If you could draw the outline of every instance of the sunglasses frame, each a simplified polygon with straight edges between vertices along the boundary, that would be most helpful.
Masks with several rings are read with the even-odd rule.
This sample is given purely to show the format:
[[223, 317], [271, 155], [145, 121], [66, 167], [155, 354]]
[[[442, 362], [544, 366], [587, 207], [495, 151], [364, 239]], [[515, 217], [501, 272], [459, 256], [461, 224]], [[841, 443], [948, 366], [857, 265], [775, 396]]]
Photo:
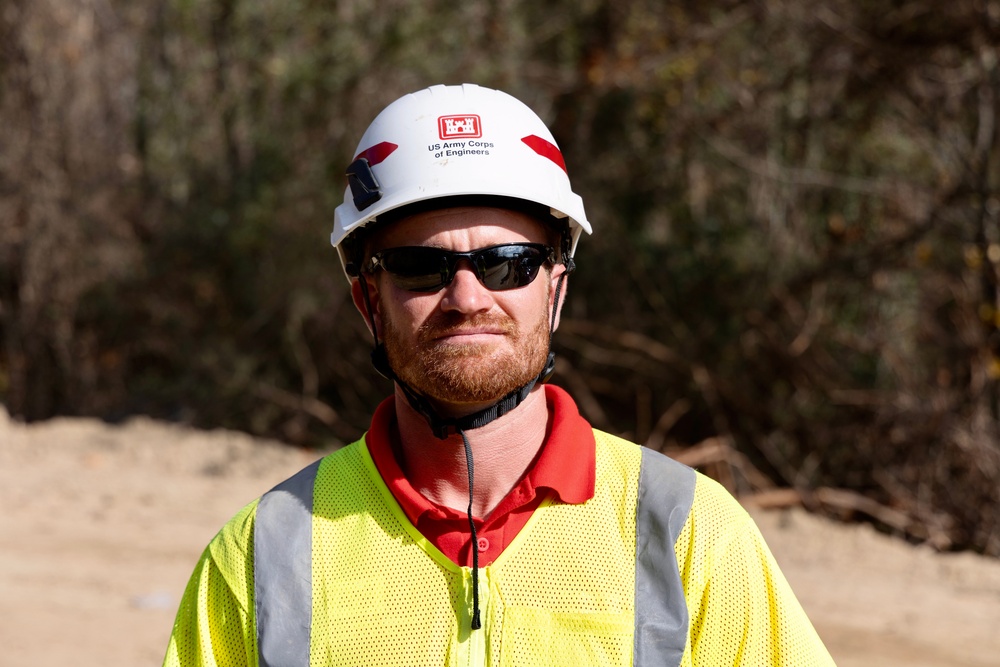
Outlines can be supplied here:
[[[535, 280], [540, 272], [541, 267], [547, 263], [553, 265], [558, 261], [553, 247], [545, 244], [524, 242], [492, 245], [465, 252], [454, 251], [430, 246], [401, 246], [384, 249], [375, 253], [366, 263], [365, 272], [371, 274], [380, 269], [384, 270], [395, 285], [401, 289], [418, 293], [431, 293], [439, 291], [450, 285], [456, 276], [460, 260], [467, 260], [479, 282], [490, 291], [506, 291], [526, 286]], [[505, 263], [523, 264], [527, 260], [539, 260], [536, 270], [525, 282], [517, 282], [508, 286], [491, 287], [487, 282], [489, 269], [485, 263], [487, 254], [506, 248], [531, 249], [539, 254], [527, 257], [523, 249], [519, 256], [502, 258], [495, 266]], [[386, 263], [387, 254], [391, 263], [391, 254], [414, 251], [425, 254], [429, 257], [436, 255], [438, 262], [437, 270], [411, 276], [401, 275], [390, 270]], [[429, 279], [435, 276], [439, 277], [439, 281], [425, 287], [415, 287], [407, 285], [406, 281], [425, 277]]]

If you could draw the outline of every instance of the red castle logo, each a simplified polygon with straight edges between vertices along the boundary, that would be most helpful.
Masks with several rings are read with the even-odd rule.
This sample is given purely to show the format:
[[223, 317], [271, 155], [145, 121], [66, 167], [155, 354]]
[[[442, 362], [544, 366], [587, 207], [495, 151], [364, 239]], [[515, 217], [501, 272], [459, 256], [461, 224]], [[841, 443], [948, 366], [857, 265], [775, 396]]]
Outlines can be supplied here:
[[482, 136], [482, 130], [479, 116], [474, 114], [464, 114], [460, 115], [443, 116], [438, 118], [439, 136], [442, 140], [460, 138], [478, 138]]

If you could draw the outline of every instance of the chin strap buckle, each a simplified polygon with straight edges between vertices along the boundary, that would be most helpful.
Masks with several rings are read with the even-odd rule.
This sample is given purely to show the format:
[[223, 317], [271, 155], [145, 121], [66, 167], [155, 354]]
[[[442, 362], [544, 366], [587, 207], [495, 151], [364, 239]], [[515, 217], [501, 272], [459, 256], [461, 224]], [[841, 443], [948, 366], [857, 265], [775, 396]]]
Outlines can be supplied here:
[[556, 362], [555, 361], [556, 357], [555, 353], [550, 351], [548, 355], [546, 363], [539, 375], [536, 381], [537, 384], [543, 384], [548, 382], [554, 374]]

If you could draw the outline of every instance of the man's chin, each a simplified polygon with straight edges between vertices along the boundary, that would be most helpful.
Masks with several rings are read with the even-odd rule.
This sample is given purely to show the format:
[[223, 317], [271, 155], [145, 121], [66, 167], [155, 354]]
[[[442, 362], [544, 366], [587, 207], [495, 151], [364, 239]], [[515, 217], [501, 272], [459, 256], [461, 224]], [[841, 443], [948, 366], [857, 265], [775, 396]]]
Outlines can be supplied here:
[[426, 364], [422, 372], [415, 374], [411, 384], [421, 393], [440, 405], [443, 411], [469, 414], [495, 403], [529, 383], [537, 375], [524, 372], [524, 359], [514, 359], [508, 356], [500, 359], [473, 355], [449, 356], [445, 358], [439, 357]]
[[504, 345], [503, 338], [474, 338], [465, 336], [436, 341], [434, 345], [424, 347], [420, 353], [427, 358], [435, 359], [462, 360], [468, 360], [472, 364], [480, 365], [489, 363], [498, 356], [514, 354], [508, 345]]

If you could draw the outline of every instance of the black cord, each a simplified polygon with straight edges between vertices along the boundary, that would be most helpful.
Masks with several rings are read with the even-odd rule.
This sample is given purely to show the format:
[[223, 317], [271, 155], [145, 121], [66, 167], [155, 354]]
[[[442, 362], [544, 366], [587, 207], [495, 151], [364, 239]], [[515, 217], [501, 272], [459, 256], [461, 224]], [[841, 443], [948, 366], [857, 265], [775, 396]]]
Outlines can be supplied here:
[[471, 532], [472, 566], [472, 577], [473, 611], [471, 623], [471, 630], [481, 629], [478, 583], [478, 539], [473, 514], [473, 487], [474, 479], [473, 458], [470, 443], [463, 430], [458, 430], [463, 440], [467, 464], [468, 475], [469, 501], [467, 514]]

